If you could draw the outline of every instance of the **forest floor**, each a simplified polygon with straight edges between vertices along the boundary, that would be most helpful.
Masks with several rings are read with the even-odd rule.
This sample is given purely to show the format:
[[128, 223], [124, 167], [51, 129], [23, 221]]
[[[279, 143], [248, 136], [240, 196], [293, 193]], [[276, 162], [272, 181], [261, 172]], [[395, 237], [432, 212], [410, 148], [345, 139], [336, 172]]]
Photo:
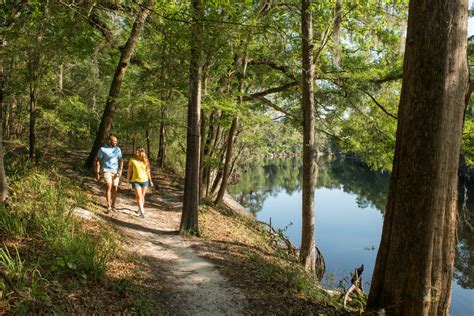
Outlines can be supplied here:
[[[84, 161], [83, 153], [68, 154], [68, 159], [59, 159], [56, 163], [65, 176], [78, 182], [86, 191], [91, 201], [90, 206], [77, 208], [76, 213], [85, 219], [85, 225], [107, 227], [114, 231], [121, 243], [121, 252], [116, 255], [109, 265], [106, 279], [93, 291], [83, 291], [80, 295], [84, 305], [88, 300], [97, 307], [86, 311], [97, 313], [134, 313], [158, 315], [338, 315], [346, 313], [331, 306], [331, 299], [321, 291], [308, 291], [308, 281], [302, 278], [297, 264], [282, 257], [252, 217], [242, 212], [242, 207], [231, 200], [226, 201], [229, 206], [219, 208], [203, 205], [200, 210], [200, 237], [182, 236], [178, 234], [182, 205], [182, 179], [173, 174], [152, 169], [153, 180], [156, 185], [146, 197], [145, 218], [138, 217], [136, 202], [133, 192], [125, 186], [125, 177], [122, 178], [116, 203], [117, 211], [105, 213], [104, 188], [92, 178], [82, 175], [78, 170], [79, 161]], [[100, 303], [100, 296], [106, 300]]]

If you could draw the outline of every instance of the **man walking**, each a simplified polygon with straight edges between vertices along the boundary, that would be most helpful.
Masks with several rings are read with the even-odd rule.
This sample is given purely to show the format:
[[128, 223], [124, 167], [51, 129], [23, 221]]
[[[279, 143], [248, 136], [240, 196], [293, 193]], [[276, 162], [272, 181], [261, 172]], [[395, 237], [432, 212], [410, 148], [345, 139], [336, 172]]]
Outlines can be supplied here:
[[111, 135], [107, 144], [100, 148], [96, 160], [96, 178], [99, 184], [101, 181], [101, 176], [100, 172], [102, 172], [102, 177], [105, 183], [107, 207], [106, 214], [112, 210], [115, 210], [115, 205], [119, 183], [120, 178], [123, 170], [123, 162], [121, 150], [117, 145], [117, 137]]

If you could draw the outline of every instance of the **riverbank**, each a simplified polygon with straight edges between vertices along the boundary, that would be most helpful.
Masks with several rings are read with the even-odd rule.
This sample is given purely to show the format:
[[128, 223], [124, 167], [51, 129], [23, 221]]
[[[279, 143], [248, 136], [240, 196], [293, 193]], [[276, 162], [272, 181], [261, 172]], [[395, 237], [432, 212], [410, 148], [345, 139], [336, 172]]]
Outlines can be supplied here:
[[[329, 296], [314, 283], [293, 258], [274, 245], [271, 237], [255, 219], [233, 200], [226, 198], [232, 207], [214, 207], [205, 203], [199, 212], [201, 237], [182, 237], [177, 234], [182, 200], [182, 180], [175, 175], [153, 170], [154, 179], [158, 186], [147, 198], [147, 213], [144, 221], [134, 214], [134, 198], [132, 192], [121, 186], [117, 213], [104, 214], [102, 190], [91, 178], [82, 175], [79, 167], [84, 154], [68, 153], [38, 166], [21, 166], [22, 170], [31, 170], [31, 174], [20, 174], [11, 181], [13, 203], [6, 209], [1, 220], [16, 218], [22, 223], [36, 213], [41, 219], [50, 212], [55, 196], [62, 196], [60, 213], [51, 213], [54, 219], [60, 216], [73, 224], [68, 236], [59, 236], [63, 246], [58, 248], [45, 243], [45, 237], [24, 229], [18, 235], [4, 227], [1, 231], [2, 251], [10, 255], [1, 257], [2, 269], [21, 292], [16, 292], [5, 282], [0, 281], [0, 313], [40, 313], [53, 310], [59, 313], [129, 313], [169, 315], [220, 314], [282, 315], [315, 314], [339, 315], [345, 313], [332, 306], [339, 306], [339, 298]], [[101, 262], [100, 274], [87, 270], [75, 260], [84, 256], [70, 241], [73, 235], [89, 241], [88, 248], [97, 250], [90, 262]], [[43, 220], [40, 227], [54, 229], [54, 220]], [[21, 182], [25, 177], [42, 181]], [[49, 197], [54, 190], [57, 194]]]

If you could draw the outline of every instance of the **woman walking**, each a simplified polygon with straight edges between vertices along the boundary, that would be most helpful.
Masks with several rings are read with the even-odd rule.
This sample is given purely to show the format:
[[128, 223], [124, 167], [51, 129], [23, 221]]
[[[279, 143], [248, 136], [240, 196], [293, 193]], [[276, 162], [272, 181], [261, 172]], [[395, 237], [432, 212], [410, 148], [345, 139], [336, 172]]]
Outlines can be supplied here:
[[138, 205], [139, 216], [144, 218], [144, 207], [145, 197], [147, 190], [149, 186], [154, 187], [150, 172], [150, 167], [148, 159], [144, 149], [141, 147], [137, 147], [134, 158], [130, 159], [128, 166], [127, 177], [127, 182], [130, 183], [132, 189], [134, 190]]

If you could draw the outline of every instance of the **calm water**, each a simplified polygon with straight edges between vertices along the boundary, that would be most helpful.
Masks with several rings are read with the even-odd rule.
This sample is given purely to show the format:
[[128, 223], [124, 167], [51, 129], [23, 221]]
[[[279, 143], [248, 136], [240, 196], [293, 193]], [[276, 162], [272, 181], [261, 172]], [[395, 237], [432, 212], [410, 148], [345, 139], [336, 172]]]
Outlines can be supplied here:
[[[319, 161], [318, 186], [315, 195], [316, 231], [316, 243], [323, 253], [326, 261], [326, 271], [324, 282], [327, 287], [347, 286], [350, 273], [358, 266], [364, 264], [365, 270], [363, 274], [364, 290], [368, 291], [382, 230], [383, 216], [389, 181], [389, 175], [370, 171], [359, 164], [347, 160], [326, 158]], [[240, 168], [241, 177], [238, 184], [230, 186], [229, 190], [231, 194], [260, 220], [272, 223], [274, 227], [286, 229], [286, 233], [295, 245], [299, 247], [301, 238], [301, 163], [297, 160], [267, 160]], [[458, 248], [454, 278], [451, 315], [474, 315], [474, 234], [464, 227], [460, 227]], [[472, 203], [467, 205], [474, 220], [474, 186], [473, 184], [472, 197], [467, 200]]]

